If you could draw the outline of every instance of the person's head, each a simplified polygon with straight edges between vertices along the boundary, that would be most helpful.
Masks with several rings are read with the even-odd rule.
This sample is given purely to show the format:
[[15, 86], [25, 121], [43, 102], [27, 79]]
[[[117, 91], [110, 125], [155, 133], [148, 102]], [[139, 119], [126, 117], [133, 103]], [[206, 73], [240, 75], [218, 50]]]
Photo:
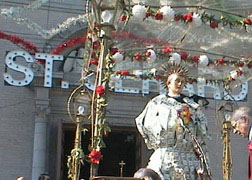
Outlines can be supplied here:
[[26, 180], [23, 176], [19, 176], [15, 179], [18, 180]]
[[50, 180], [50, 178], [48, 174], [49, 173], [44, 173], [40, 174], [40, 175], [38, 179], [39, 180]]
[[164, 72], [163, 79], [163, 84], [167, 87], [169, 94], [176, 95], [180, 94], [182, 90], [187, 82], [188, 71], [185, 67], [177, 64], [171, 63], [164, 66], [162, 68]]
[[234, 113], [232, 115], [231, 120], [231, 124], [233, 128], [233, 132], [242, 136], [243, 137], [247, 137], [249, 136], [249, 132], [252, 121], [252, 112], [250, 108], [248, 107], [241, 107], [234, 111]]
[[134, 177], [135, 178], [144, 178], [146, 180], [161, 180], [160, 176], [154, 171], [151, 169], [146, 168], [143, 168], [139, 169], [139, 170], [135, 172]]

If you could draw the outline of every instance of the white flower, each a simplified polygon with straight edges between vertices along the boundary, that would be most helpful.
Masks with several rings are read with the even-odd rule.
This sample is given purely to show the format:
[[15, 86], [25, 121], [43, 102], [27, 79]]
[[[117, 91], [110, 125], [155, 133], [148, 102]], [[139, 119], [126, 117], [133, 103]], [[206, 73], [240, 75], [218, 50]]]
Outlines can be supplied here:
[[164, 6], [159, 10], [163, 15], [163, 19], [169, 21], [169, 20], [173, 20], [174, 18], [175, 13], [173, 9], [169, 6]]
[[201, 55], [199, 58], [199, 62], [198, 60], [199, 65], [203, 66], [207, 66], [209, 64], [209, 60], [207, 56], [205, 55]]
[[133, 16], [141, 20], [143, 20], [146, 16], [146, 10], [145, 6], [139, 5], [134, 5], [132, 9], [132, 12]]
[[123, 61], [124, 56], [122, 54], [118, 52], [116, 52], [112, 57], [113, 60], [117, 63], [121, 62], [122, 61]]
[[194, 12], [192, 17], [193, 19], [192, 23], [196, 26], [200, 26], [202, 23], [202, 21], [199, 14], [195, 13]]
[[230, 72], [230, 77], [233, 79], [237, 79], [238, 77], [237, 71], [235, 70], [234, 70]]
[[172, 53], [170, 58], [170, 62], [177, 64], [180, 64], [181, 60], [181, 58], [180, 54], [176, 53]]
[[245, 80], [246, 78], [244, 75], [244, 68], [239, 67], [238, 70], [234, 70], [230, 72], [230, 77], [233, 79]]
[[154, 50], [150, 49], [149, 50], [148, 48], [147, 53], [150, 53], [150, 55], [151, 56], [147, 57], [147, 61], [148, 63], [152, 63], [155, 62], [156, 58], [156, 54]]

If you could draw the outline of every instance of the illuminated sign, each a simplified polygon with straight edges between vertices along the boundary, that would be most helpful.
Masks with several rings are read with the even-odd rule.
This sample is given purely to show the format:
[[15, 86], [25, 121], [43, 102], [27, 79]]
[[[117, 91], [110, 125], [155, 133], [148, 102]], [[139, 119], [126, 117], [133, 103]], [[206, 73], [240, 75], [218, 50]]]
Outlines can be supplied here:
[[[27, 63], [33, 63], [34, 61], [33, 57], [28, 53], [27, 52], [19, 51], [11, 51], [6, 55], [5, 62], [7, 67], [13, 70], [24, 74], [24, 78], [18, 80], [13, 78], [11, 74], [7, 73], [4, 73], [4, 80], [9, 84], [15, 86], [24, 86], [28, 85], [33, 81], [34, 77], [34, 72], [29, 68], [19, 64], [15, 62], [15, 58], [20, 57], [24, 58]], [[61, 55], [55, 55], [40, 53], [35, 53], [35, 58], [43, 60], [45, 60], [44, 82], [44, 87], [52, 87], [52, 79], [53, 65], [54, 61], [63, 61], [63, 56]]]
[[[15, 86], [26, 86], [30, 84], [34, 79], [34, 73], [32, 69], [27, 66], [22, 65], [15, 61], [16, 57], [21, 57], [25, 60], [27, 64], [34, 63], [34, 59], [29, 53], [21, 51], [11, 51], [6, 55], [5, 62], [7, 67], [12, 70], [23, 74], [25, 76], [21, 79], [16, 79], [8, 72], [4, 73], [4, 80], [9, 84]], [[235, 93], [229, 94], [219, 86], [211, 84], [199, 84], [195, 85], [189, 84], [182, 90], [189, 95], [196, 94], [205, 98], [207, 93], [208, 93], [208, 97], [212, 96], [212, 98], [220, 100], [237, 100], [235, 101], [243, 100], [246, 98], [248, 91], [248, 83], [243, 83]], [[152, 79], [134, 81], [129, 78], [125, 77], [123, 78], [117, 78], [111, 79], [110, 86], [114, 87], [114, 92], [127, 93], [135, 93], [148, 94], [151, 92], [158, 92], [162, 94], [166, 93], [164, 87], [163, 89], [159, 81]], [[34, 58], [38, 59], [45, 60], [44, 75], [44, 87], [52, 87], [53, 73], [53, 65], [55, 61], [63, 61], [64, 57], [61, 55], [57, 55], [41, 53], [36, 53]], [[62, 78], [61, 84], [61, 88], [69, 88], [69, 82]], [[87, 77], [88, 81], [85, 85], [92, 90], [94, 89], [92, 81]], [[208, 88], [212, 89], [208, 92], [206, 89]], [[127, 80], [128, 84], [124, 84]], [[210, 96], [209, 92], [211, 92]]]

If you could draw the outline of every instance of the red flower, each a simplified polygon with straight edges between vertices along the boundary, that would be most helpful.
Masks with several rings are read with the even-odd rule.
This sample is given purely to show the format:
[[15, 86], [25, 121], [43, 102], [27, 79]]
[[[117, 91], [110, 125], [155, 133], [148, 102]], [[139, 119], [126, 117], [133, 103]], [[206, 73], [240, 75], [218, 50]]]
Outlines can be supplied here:
[[244, 21], [244, 23], [248, 25], [252, 25], [251, 18], [246, 18]]
[[183, 19], [188, 22], [192, 22], [193, 21], [193, 17], [192, 19], [193, 14], [192, 13], [188, 13], [188, 14], [183, 15]]
[[193, 57], [193, 61], [196, 63], [198, 63], [199, 57], [200, 56], [196, 55]]
[[121, 21], [125, 21], [127, 18], [127, 16], [125, 15], [121, 15], [123, 16], [120, 16], [119, 20]]
[[101, 152], [94, 149], [93, 149], [88, 156], [90, 158], [91, 162], [91, 163], [95, 164], [99, 164], [100, 159], [102, 158]]
[[224, 62], [224, 58], [220, 58], [218, 61], [219, 64], [223, 64]]
[[104, 94], [105, 92], [105, 86], [103, 85], [99, 85], [101, 86], [97, 86], [95, 91], [97, 95], [101, 95], [100, 96]]
[[216, 22], [211, 22], [210, 25], [210, 27], [214, 29], [217, 28], [218, 28], [218, 23]]
[[163, 18], [163, 14], [159, 12], [155, 14], [155, 19], [158, 20], [162, 20]]
[[182, 59], [185, 60], [188, 58], [188, 54], [185, 52], [181, 52], [180, 54]]
[[171, 53], [171, 49], [168, 47], [167, 47], [163, 49], [163, 53]]
[[147, 11], [146, 14], [146, 18], [147, 18], [152, 15], [152, 12], [151, 11]]
[[90, 64], [92, 64], [96, 66], [98, 65], [99, 58], [98, 60], [98, 58], [94, 58], [90, 60]]
[[120, 73], [121, 75], [126, 76], [130, 75], [129, 71], [127, 70], [121, 70]]
[[140, 61], [142, 58], [141, 54], [138, 52], [137, 53], [136, 52], [134, 56], [137, 61]]

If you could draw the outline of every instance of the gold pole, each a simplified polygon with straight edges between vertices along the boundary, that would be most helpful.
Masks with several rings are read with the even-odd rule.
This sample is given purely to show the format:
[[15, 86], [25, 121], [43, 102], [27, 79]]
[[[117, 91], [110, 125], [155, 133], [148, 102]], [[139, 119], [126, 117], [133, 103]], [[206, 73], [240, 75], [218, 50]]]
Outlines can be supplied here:
[[[74, 149], [81, 149], [81, 136], [80, 123], [80, 119], [81, 118], [77, 117], [76, 122], [77, 124], [75, 138], [75, 142]], [[74, 162], [74, 173], [73, 180], [79, 180], [80, 170], [80, 160], [76, 159]], [[78, 153], [77, 151], [76, 153]]]
[[84, 158], [84, 154], [82, 149], [81, 148], [81, 131], [82, 115], [77, 115], [76, 120], [76, 130], [74, 143], [74, 147], [71, 151], [71, 156], [68, 156], [68, 158], [67, 165], [69, 170], [68, 171], [68, 178], [74, 180], [79, 180], [80, 173], [81, 163], [83, 163]]
[[231, 123], [228, 121], [224, 121], [223, 124], [223, 156], [222, 167], [223, 165], [223, 180], [231, 180], [231, 174], [232, 162], [231, 155], [230, 138], [230, 132], [232, 128], [231, 127]]

